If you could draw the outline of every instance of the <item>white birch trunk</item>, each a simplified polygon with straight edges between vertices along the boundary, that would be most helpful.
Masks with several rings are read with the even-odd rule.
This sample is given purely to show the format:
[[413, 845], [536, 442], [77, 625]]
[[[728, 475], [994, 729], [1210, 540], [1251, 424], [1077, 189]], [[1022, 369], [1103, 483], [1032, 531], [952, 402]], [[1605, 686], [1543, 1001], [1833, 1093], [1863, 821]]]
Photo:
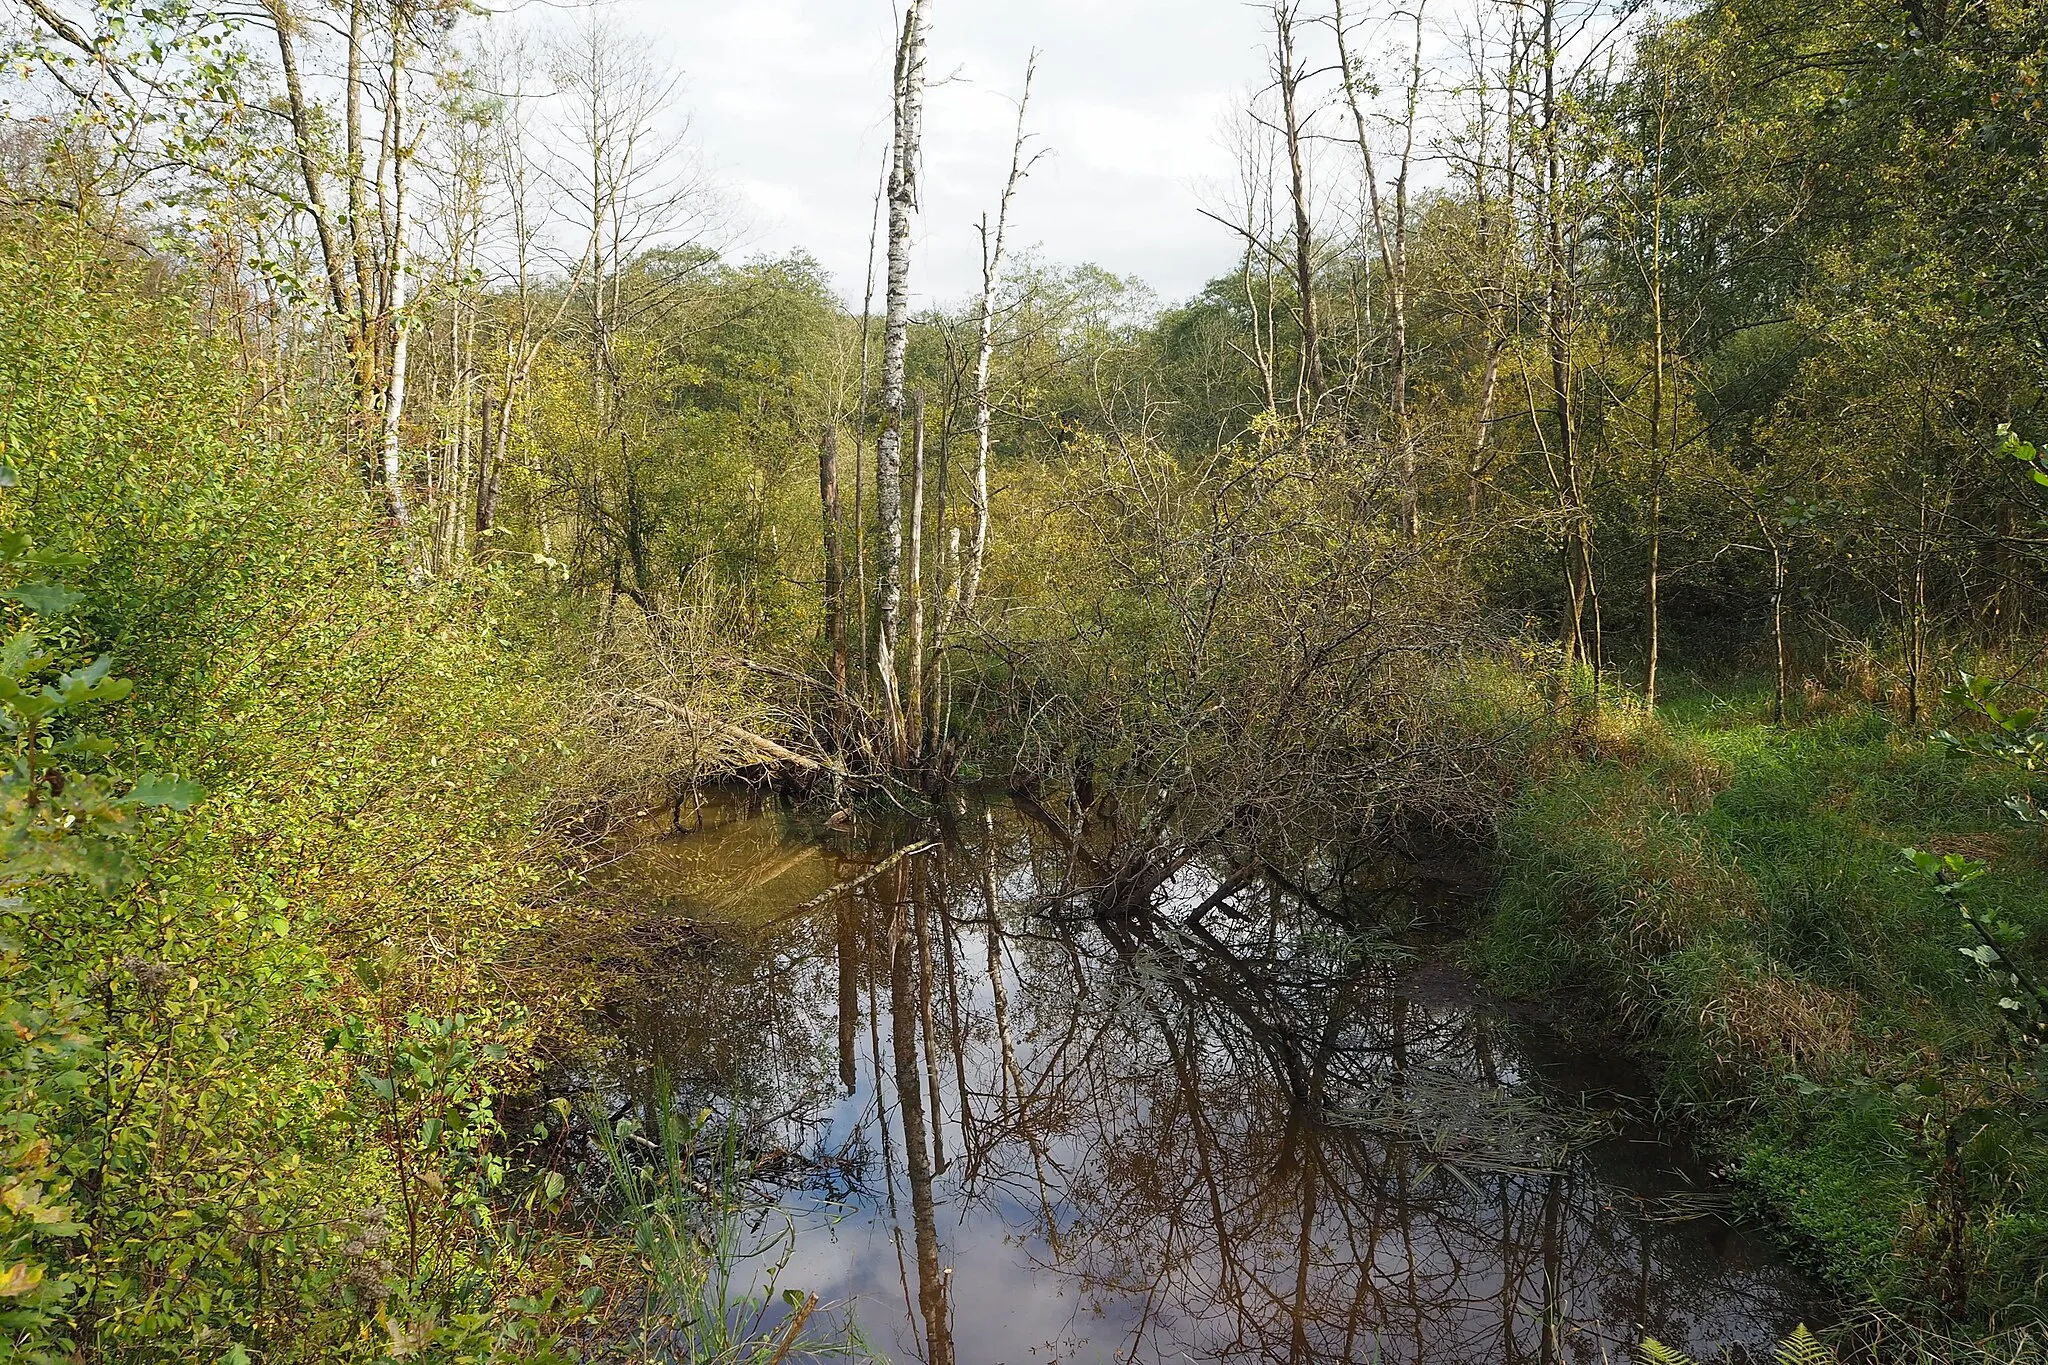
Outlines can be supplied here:
[[407, 289], [404, 123], [404, 84], [402, 26], [394, 20], [391, 63], [390, 122], [392, 133], [392, 220], [389, 252], [391, 321], [393, 337], [389, 379], [384, 402], [381, 467], [393, 522], [402, 529], [411, 523], [403, 483], [400, 436], [406, 393], [410, 325], [406, 313]]
[[976, 429], [977, 447], [971, 494], [974, 527], [970, 551], [958, 598], [961, 609], [972, 611], [986, 557], [991, 522], [988, 472], [990, 455], [992, 418], [989, 379], [993, 347], [993, 310], [1001, 278], [1008, 215], [1018, 184], [1030, 168], [1023, 158], [1024, 129], [1036, 61], [1035, 52], [1027, 63], [1009, 174], [999, 206], [994, 239], [990, 243], [985, 217], [981, 226], [983, 249], [983, 287], [978, 310], [978, 346], [975, 376]]
[[877, 628], [874, 669], [883, 700], [886, 747], [892, 764], [906, 761], [905, 725], [896, 658], [901, 606], [902, 520], [901, 454], [904, 420], [912, 216], [917, 206], [917, 182], [924, 67], [923, 0], [910, 0], [898, 49], [895, 75], [893, 160], [889, 188], [888, 262], [881, 383], [885, 422], [876, 450], [877, 498], [881, 540], [877, 570]]

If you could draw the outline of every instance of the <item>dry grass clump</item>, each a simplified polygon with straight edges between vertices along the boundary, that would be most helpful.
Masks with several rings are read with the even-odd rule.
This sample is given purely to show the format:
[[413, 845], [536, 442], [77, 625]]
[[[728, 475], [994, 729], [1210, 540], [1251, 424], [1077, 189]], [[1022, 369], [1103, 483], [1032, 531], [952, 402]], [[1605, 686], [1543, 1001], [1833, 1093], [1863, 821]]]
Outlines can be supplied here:
[[1814, 1079], [1822, 1079], [1851, 1054], [1856, 1044], [1855, 1023], [1857, 1012], [1854, 1000], [1841, 992], [1799, 978], [1767, 973], [1752, 976], [1728, 973], [1699, 1011], [1702, 1028], [1734, 1049], [1724, 1064], [1782, 1070], [1785, 1065]]
[[1635, 872], [1621, 887], [1620, 903], [1630, 917], [1625, 932], [1631, 951], [1652, 955], [1676, 950], [1732, 920], [1762, 921], [1768, 914], [1753, 880], [1740, 868], [1709, 849], [1698, 831], [1675, 819], [1672, 811], [1646, 808], [1632, 822], [1615, 827], [1616, 852]]

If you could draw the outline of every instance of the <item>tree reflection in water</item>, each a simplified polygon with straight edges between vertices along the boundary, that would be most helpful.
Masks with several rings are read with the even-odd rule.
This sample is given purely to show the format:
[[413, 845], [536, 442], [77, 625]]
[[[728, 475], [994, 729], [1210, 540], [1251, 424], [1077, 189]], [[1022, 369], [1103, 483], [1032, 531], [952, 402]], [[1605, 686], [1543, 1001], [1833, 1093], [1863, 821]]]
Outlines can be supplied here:
[[661, 840], [622, 864], [612, 890], [700, 923], [694, 961], [612, 1006], [618, 1041], [607, 1086], [642, 1098], [656, 1065], [673, 1077], [680, 1105], [714, 1104], [737, 1115], [799, 1232], [781, 1282], [852, 1304], [868, 1337], [893, 1358], [951, 1363], [1208, 1360], [1526, 1362], [1623, 1360], [1646, 1331], [1700, 1354], [1761, 1348], [1813, 1308], [1802, 1285], [1713, 1212], [1713, 1192], [1687, 1183], [1678, 1154], [1643, 1134], [1592, 1123], [1577, 1096], [1603, 1079], [1482, 999], [1453, 973], [1374, 952], [1259, 882], [1215, 904], [1216, 876], [1185, 873], [1153, 914], [1103, 923], [1047, 898], [1070, 875], [1062, 845], [1002, 805], [966, 817], [945, 845], [898, 861], [848, 893], [818, 894], [867, 873], [910, 837], [888, 830], [849, 840], [780, 814], [729, 811], [699, 832]]

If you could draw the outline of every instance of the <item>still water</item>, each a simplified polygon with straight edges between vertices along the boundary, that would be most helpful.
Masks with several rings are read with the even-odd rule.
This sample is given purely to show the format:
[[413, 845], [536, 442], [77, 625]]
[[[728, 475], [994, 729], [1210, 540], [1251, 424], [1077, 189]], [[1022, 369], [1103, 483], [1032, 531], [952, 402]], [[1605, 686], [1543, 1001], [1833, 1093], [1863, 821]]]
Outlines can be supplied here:
[[1488, 999], [1440, 953], [1365, 941], [1260, 884], [1190, 916], [1218, 887], [1212, 874], [1184, 873], [1152, 916], [1103, 924], [1057, 893], [1072, 884], [1065, 841], [998, 802], [965, 812], [943, 836], [907, 828], [839, 833], [774, 807], [706, 809], [701, 830], [650, 836], [599, 877], [601, 892], [636, 915], [660, 965], [605, 1011], [614, 1045], [586, 1083], [631, 1108], [665, 1071], [680, 1106], [714, 1105], [740, 1121], [772, 1211], [756, 1223], [760, 1273], [843, 1307], [882, 1356], [932, 1365], [1075, 1365], [1090, 1361], [1583, 1362], [1628, 1360], [1645, 1332], [1704, 1357], [1754, 1354], [1815, 1309], [1810, 1289], [1728, 1216], [1726, 1191], [1628, 1114], [1626, 1073], [1562, 1047], [1549, 1028]]

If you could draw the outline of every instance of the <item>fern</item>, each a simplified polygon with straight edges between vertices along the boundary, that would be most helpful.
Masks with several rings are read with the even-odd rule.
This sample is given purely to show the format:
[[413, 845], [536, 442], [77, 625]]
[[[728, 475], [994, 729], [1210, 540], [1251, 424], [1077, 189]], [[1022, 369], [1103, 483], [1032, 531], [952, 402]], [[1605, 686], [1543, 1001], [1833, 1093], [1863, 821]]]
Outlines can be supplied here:
[[[1775, 1357], [1776, 1365], [1840, 1365], [1838, 1357], [1818, 1340], [1802, 1323], [1778, 1346]], [[1649, 1337], [1643, 1342], [1639, 1352], [1641, 1365], [1698, 1365], [1692, 1358]]]
[[1780, 1344], [1775, 1357], [1777, 1365], [1839, 1365], [1838, 1358], [1815, 1337], [1802, 1323]]

